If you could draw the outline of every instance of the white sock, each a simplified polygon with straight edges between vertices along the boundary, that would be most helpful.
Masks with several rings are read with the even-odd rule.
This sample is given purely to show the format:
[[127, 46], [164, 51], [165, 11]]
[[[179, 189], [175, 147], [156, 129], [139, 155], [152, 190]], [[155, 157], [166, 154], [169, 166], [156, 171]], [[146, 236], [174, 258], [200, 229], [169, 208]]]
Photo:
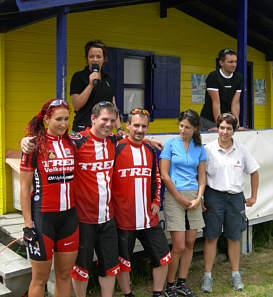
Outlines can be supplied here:
[[240, 276], [240, 272], [238, 271], [232, 271], [232, 277], [239, 276]]
[[205, 272], [204, 277], [211, 278], [212, 276], [211, 272]]

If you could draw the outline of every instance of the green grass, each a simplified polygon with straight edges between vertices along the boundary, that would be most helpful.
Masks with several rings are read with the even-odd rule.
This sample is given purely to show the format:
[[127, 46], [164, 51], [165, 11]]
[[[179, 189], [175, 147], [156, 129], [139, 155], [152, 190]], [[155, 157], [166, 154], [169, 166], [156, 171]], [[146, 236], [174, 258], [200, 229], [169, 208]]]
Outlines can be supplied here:
[[[235, 292], [230, 285], [229, 281], [231, 276], [231, 272], [229, 262], [226, 260], [215, 264], [213, 271], [214, 284], [212, 293], [208, 294], [202, 293], [200, 290], [200, 284], [203, 273], [203, 258], [202, 254], [195, 254], [190, 272], [188, 278], [188, 283], [198, 297], [204, 296], [209, 297], [273, 297], [273, 247], [272, 244], [266, 248], [260, 248], [255, 252], [248, 256], [241, 256], [241, 262], [240, 269], [245, 286], [244, 290], [240, 292]], [[133, 262], [134, 268], [132, 275], [132, 288], [136, 297], [147, 297], [151, 296], [152, 279], [151, 278], [151, 270], [149, 266], [149, 262], [145, 255], [140, 254], [135, 257]], [[93, 282], [92, 291], [89, 297], [100, 297], [98, 285]], [[119, 297], [123, 296], [117, 287], [114, 296]]]

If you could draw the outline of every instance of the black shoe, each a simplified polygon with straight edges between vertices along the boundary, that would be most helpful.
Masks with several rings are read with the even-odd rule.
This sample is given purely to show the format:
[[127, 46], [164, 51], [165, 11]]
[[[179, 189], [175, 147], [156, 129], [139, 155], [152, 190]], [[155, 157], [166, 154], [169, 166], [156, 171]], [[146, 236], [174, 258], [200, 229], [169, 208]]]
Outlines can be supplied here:
[[167, 285], [165, 289], [164, 293], [166, 297], [177, 297], [176, 287], [174, 283], [173, 285], [169, 286]]
[[177, 282], [176, 287], [176, 291], [178, 295], [190, 297], [197, 297], [194, 292], [190, 289], [186, 283], [182, 282]]

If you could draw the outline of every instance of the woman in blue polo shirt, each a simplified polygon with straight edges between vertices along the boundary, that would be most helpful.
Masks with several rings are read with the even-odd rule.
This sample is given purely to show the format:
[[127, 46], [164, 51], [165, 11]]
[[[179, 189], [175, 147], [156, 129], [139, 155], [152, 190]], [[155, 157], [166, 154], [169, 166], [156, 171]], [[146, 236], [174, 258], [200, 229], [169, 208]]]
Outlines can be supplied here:
[[[164, 145], [164, 148], [160, 156], [160, 163], [161, 177], [167, 189], [164, 202], [164, 213], [168, 231], [170, 231], [172, 242], [172, 262], [169, 266], [167, 280], [167, 285], [165, 291], [166, 296], [174, 297], [178, 294], [186, 296], [196, 296], [186, 284], [186, 280], [192, 259], [194, 243], [196, 238], [197, 230], [205, 226], [202, 216], [202, 212], [201, 201], [203, 197], [206, 181], [206, 173], [205, 168], [206, 154], [203, 145], [201, 144], [200, 127], [200, 119], [198, 114], [192, 110], [186, 110], [185, 112], [181, 112], [178, 119], [179, 123], [179, 136], [168, 140]], [[175, 278], [179, 263], [180, 260], [178, 280], [175, 284]]]

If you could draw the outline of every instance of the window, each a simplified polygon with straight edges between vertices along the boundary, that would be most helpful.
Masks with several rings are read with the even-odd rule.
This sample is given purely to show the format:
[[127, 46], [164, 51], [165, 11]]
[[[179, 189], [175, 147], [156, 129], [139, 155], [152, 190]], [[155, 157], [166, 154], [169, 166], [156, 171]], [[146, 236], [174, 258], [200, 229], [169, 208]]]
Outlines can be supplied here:
[[131, 109], [138, 107], [147, 109], [151, 114], [151, 119], [156, 118], [174, 118], [178, 116], [180, 109], [180, 58], [176, 57], [161, 56], [157, 56], [152, 52], [146, 51], [132, 50], [113, 48], [108, 48], [108, 62], [105, 63], [104, 70], [111, 76], [114, 85], [117, 105], [122, 115], [123, 120], [127, 120], [127, 116]]
[[132, 109], [137, 107], [144, 108], [145, 102], [145, 59], [142, 57], [129, 57], [124, 57], [124, 71], [123, 94], [123, 114], [128, 114]]

